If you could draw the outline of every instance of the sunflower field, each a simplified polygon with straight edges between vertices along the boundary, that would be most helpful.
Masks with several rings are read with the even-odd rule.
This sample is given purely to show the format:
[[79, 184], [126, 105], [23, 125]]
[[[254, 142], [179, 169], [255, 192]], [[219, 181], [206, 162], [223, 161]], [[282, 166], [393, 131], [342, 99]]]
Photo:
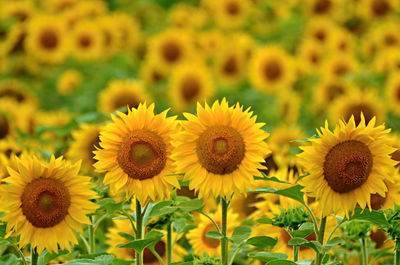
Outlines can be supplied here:
[[400, 0], [0, 0], [0, 265], [45, 265], [50, 264], [91, 265], [400, 265]]

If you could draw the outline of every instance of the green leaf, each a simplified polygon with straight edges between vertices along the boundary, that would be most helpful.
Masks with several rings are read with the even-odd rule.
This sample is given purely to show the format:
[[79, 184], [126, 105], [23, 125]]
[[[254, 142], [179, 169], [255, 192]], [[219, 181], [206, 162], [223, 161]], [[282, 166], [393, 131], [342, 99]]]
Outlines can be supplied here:
[[112, 264], [112, 263], [115, 258], [113, 255], [102, 255], [97, 257], [93, 260], [94, 259], [79, 259], [70, 261], [64, 264], [67, 265], [107, 265]]
[[263, 249], [272, 249], [276, 244], [278, 240], [277, 238], [273, 238], [266, 236], [254, 236], [256, 237], [249, 238], [246, 243], [255, 246], [256, 248]]
[[176, 220], [172, 223], [172, 225], [175, 229], [177, 234], [178, 234], [182, 233], [186, 226], [187, 222], [188, 221], [184, 218], [180, 218]]
[[287, 182], [277, 179], [279, 178], [274, 177], [270, 177], [263, 172], [260, 172], [262, 176], [263, 177], [255, 176], [254, 175], [254, 179], [259, 180], [271, 181], [280, 183], [289, 184], [289, 182]]
[[287, 260], [273, 260], [271, 261], [266, 263], [266, 265], [298, 265], [295, 262]]
[[134, 235], [123, 232], [118, 232], [119, 235], [128, 240], [131, 241], [135, 240], [135, 236]]
[[183, 211], [185, 212], [189, 212], [198, 211], [202, 209], [203, 207], [203, 200], [201, 199], [192, 199], [194, 200], [185, 201], [178, 204], [178, 208]]
[[304, 193], [301, 191], [304, 187], [300, 185], [296, 185], [289, 188], [281, 189], [277, 189], [270, 187], [264, 187], [258, 188], [254, 191], [248, 191], [250, 192], [254, 192], [269, 193], [276, 194], [291, 198], [303, 204], [304, 204]]
[[268, 262], [274, 260], [280, 260], [278, 261], [286, 260], [288, 257], [288, 255], [283, 253], [279, 253], [263, 252], [258, 252], [256, 253], [250, 253], [249, 252], [248, 257], [266, 262]]
[[270, 218], [262, 217], [264, 218], [261, 218], [257, 219], [257, 222], [264, 224], [272, 224], [273, 222], [274, 221]]
[[19, 264], [18, 259], [14, 254], [5, 254], [7, 255], [2, 255], [0, 258], [0, 265], [12, 265]]
[[314, 225], [311, 223], [303, 223], [299, 228], [298, 230], [295, 230], [289, 233], [293, 236], [291, 237], [299, 237], [303, 238], [309, 235], [314, 232]]
[[118, 202], [120, 203], [115, 202], [113, 199], [109, 198], [105, 198], [101, 200], [96, 203], [100, 206], [99, 210], [104, 210], [108, 213], [111, 214], [116, 212], [122, 210], [123, 202]]
[[220, 240], [221, 238], [222, 240], [223, 236], [220, 232], [216, 231], [210, 231], [206, 233], [206, 237]]
[[295, 237], [290, 240], [289, 239], [288, 245], [305, 247], [309, 247], [313, 249], [317, 252], [322, 252], [322, 248], [321, 244], [317, 241], [309, 241], [303, 238], [299, 237]]
[[375, 210], [370, 211], [367, 209], [356, 208], [354, 211], [353, 215], [351, 215], [350, 219], [354, 219], [365, 220], [370, 222], [382, 228], [386, 228], [389, 224], [384, 215], [383, 212], [379, 211], [373, 211]]
[[46, 250], [44, 250], [41, 254], [38, 259], [38, 265], [45, 265], [49, 263], [49, 262], [62, 255], [64, 255], [70, 253], [66, 250], [59, 251], [58, 253], [50, 253]]
[[172, 201], [163, 201], [155, 204], [153, 203], [149, 203], [147, 210], [143, 218], [144, 218], [144, 223], [146, 224], [153, 218], [162, 215], [166, 213], [162, 210], [166, 207], [172, 206], [171, 205]]
[[116, 246], [119, 248], [131, 248], [138, 252], [142, 251], [146, 248], [156, 244], [159, 240], [160, 241], [163, 236], [164, 235], [160, 232], [156, 231], [149, 231], [151, 232], [147, 233], [144, 239], [136, 240], [134, 240], [126, 244], [120, 244]]
[[5, 239], [1, 239], [0, 242], [0, 246], [7, 246], [11, 243], [9, 241]]
[[302, 259], [304, 260], [300, 260], [295, 263], [298, 265], [311, 265], [313, 261], [312, 259]]
[[318, 135], [314, 134], [315, 135], [310, 136], [312, 137], [306, 138], [295, 140], [290, 141], [293, 142], [295, 143], [298, 142], [300, 143], [309, 142], [310, 139], [313, 139], [318, 138]]
[[330, 240], [325, 244], [324, 249], [326, 251], [328, 251], [335, 247], [339, 245], [344, 245], [346, 243], [343, 239], [339, 237], [335, 237]]
[[176, 262], [169, 264], [172, 265], [193, 265], [194, 264], [193, 261], [188, 261], [186, 262]]
[[238, 226], [240, 227], [236, 227], [233, 232], [231, 237], [230, 238], [231, 241], [236, 244], [241, 243], [241, 242], [246, 240], [251, 233], [251, 228], [247, 226]]

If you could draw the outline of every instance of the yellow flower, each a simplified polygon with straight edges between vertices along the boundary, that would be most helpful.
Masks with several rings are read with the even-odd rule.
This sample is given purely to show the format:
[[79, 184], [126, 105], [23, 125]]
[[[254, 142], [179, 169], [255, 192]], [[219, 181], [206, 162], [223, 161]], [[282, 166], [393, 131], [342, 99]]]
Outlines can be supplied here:
[[103, 183], [106, 185], [110, 184], [110, 188], [115, 191], [125, 191], [129, 194], [135, 194], [140, 202], [144, 204], [149, 197], [153, 201], [162, 200], [169, 197], [173, 187], [180, 187], [176, 176], [171, 174], [175, 173], [171, 153], [173, 148], [171, 144], [171, 135], [178, 132], [177, 126], [176, 117], [166, 117], [167, 111], [158, 114], [154, 114], [154, 104], [147, 107], [146, 104], [139, 104], [138, 108], [128, 108], [128, 115], [117, 111], [117, 115], [111, 115], [113, 122], [106, 125], [100, 134], [100, 147], [102, 148], [95, 152], [95, 159], [99, 161], [93, 164], [98, 172], [106, 172]]
[[131, 108], [137, 108], [139, 104], [147, 101], [151, 101], [151, 98], [140, 81], [131, 80], [127, 79], [117, 79], [111, 81], [108, 85], [106, 89], [102, 90], [99, 94], [98, 109], [107, 112], [112, 112], [120, 108], [128, 106]]
[[82, 160], [82, 170], [89, 173], [94, 170], [93, 164], [97, 161], [93, 159], [94, 155], [93, 151], [95, 151], [99, 146], [99, 137], [100, 131], [102, 127], [100, 125], [90, 124], [82, 124], [80, 128], [72, 132], [73, 141], [70, 146], [67, 155], [67, 157], [73, 161], [77, 161]]
[[[122, 43], [122, 33], [123, 35], [122, 29], [118, 29], [122, 26], [118, 24], [118, 20], [112, 15], [105, 15], [107, 16], [102, 16], [96, 19], [95, 22], [99, 29], [102, 33], [103, 37], [103, 52], [102, 56], [113, 55], [118, 52], [122, 48], [128, 49], [128, 47], [123, 47]], [[125, 39], [124, 42], [128, 42]], [[124, 37], [127, 38], [127, 36]], [[103, 53], [106, 52], [106, 54]]]
[[312, 74], [318, 72], [324, 61], [325, 57], [325, 51], [321, 45], [314, 40], [310, 39], [305, 39], [300, 45], [296, 57], [297, 61], [298, 69], [301, 73]]
[[29, 132], [29, 128], [30, 124], [29, 123], [33, 113], [32, 109], [30, 105], [24, 105], [18, 106], [17, 101], [9, 98], [2, 98], [0, 101], [0, 140], [5, 140], [7, 141], [14, 138], [16, 135], [18, 129], [24, 132]]
[[85, 20], [77, 23], [72, 30], [70, 38], [71, 44], [71, 49], [72, 55], [76, 57], [79, 60], [84, 60], [91, 61], [96, 60], [102, 57], [106, 51], [104, 49], [104, 45], [105, 41], [101, 29], [97, 23], [93, 21]]
[[3, 79], [0, 83], [0, 99], [7, 98], [14, 100], [19, 104], [24, 104], [29, 105], [36, 106], [37, 102], [37, 98], [27, 86], [25, 83], [17, 79]]
[[332, 21], [326, 18], [313, 18], [309, 23], [306, 28], [305, 37], [307, 39], [311, 39], [315, 41], [321, 45], [327, 45], [332, 42], [331, 41], [334, 36], [334, 35], [337, 30], [337, 26], [334, 25]]
[[199, 62], [195, 64], [192, 62], [183, 64], [177, 67], [172, 73], [170, 81], [170, 85], [168, 93], [171, 100], [171, 103], [177, 111], [187, 110], [194, 106], [195, 106], [196, 102], [203, 102], [207, 100], [211, 99], [214, 94], [214, 85], [212, 80], [208, 69], [203, 63]]
[[298, 147], [303, 143], [293, 141], [307, 138], [301, 127], [295, 124], [291, 124], [289, 125], [281, 125], [274, 128], [273, 132], [269, 138], [268, 143], [270, 147], [273, 154], [282, 156], [286, 159], [290, 159], [298, 150]]
[[388, 102], [391, 109], [398, 117], [400, 114], [400, 72], [393, 72], [389, 77], [386, 84], [385, 90], [386, 98], [386, 102]]
[[395, 11], [399, 5], [398, 1], [394, 0], [367, 0], [363, 1], [360, 1], [357, 10], [359, 10], [359, 13], [368, 20], [379, 19], [386, 17]]
[[352, 115], [354, 116], [354, 119], [357, 125], [360, 123], [361, 117], [362, 112], [367, 123], [375, 116], [378, 123], [385, 121], [385, 108], [380, 98], [378, 98], [375, 92], [371, 90], [362, 91], [358, 89], [352, 89], [346, 93], [336, 99], [328, 111], [331, 122], [335, 123], [336, 122], [341, 119], [349, 120]]
[[140, 79], [144, 81], [146, 85], [150, 86], [154, 86], [161, 83], [161, 82], [165, 80], [166, 77], [164, 71], [155, 62], [148, 59], [147, 59], [142, 63], [140, 71]]
[[396, 150], [388, 145], [391, 143], [387, 137], [390, 129], [385, 130], [384, 124], [376, 127], [374, 117], [366, 126], [364, 116], [361, 116], [361, 120], [357, 126], [353, 115], [348, 122], [340, 121], [333, 132], [329, 130], [327, 123], [317, 131], [319, 138], [311, 139], [311, 145], [299, 147], [304, 151], [299, 156], [304, 164], [305, 169], [311, 174], [301, 180], [305, 193], [316, 198], [319, 204], [319, 208], [323, 215], [342, 213], [346, 214], [354, 209], [357, 204], [363, 207], [371, 207], [370, 195], [376, 193], [383, 197], [388, 190], [384, 180], [389, 177], [394, 165], [394, 161], [390, 159], [389, 154]]
[[[206, 234], [211, 231], [216, 231], [214, 224], [206, 217], [200, 214], [197, 221], [197, 227], [189, 231], [186, 236], [188, 240], [194, 251], [194, 255], [201, 256], [205, 253], [211, 256], [220, 256], [221, 249], [220, 246], [220, 240], [206, 237]], [[236, 226], [240, 225], [238, 218], [238, 214], [234, 213], [230, 208], [228, 211], [229, 221], [227, 225], [227, 236], [231, 236], [232, 233]], [[221, 212], [220, 210], [210, 215], [210, 216], [220, 228], [222, 220]]]
[[255, 54], [250, 66], [250, 80], [255, 87], [261, 91], [269, 93], [278, 91], [280, 89], [287, 89], [291, 87], [295, 80], [296, 76], [295, 64], [290, 55], [286, 54], [286, 52], [279, 47], [275, 46], [266, 46]]
[[37, 11], [35, 7], [34, 2], [29, 0], [24, 0], [20, 1], [9, 1], [2, 3], [2, 8], [0, 11], [0, 16], [4, 19], [14, 18], [15, 19], [20, 22], [25, 22], [29, 20]]
[[74, 244], [78, 243], [75, 235], [75, 231], [83, 232], [82, 225], [91, 223], [86, 215], [94, 211], [98, 207], [89, 200], [96, 198], [96, 193], [91, 190], [90, 178], [78, 175], [80, 163], [72, 164], [62, 159], [62, 157], [56, 159], [52, 156], [49, 163], [44, 163], [33, 156], [22, 156], [17, 159], [17, 170], [9, 168], [10, 176], [3, 181], [10, 184], [1, 186], [1, 191], [6, 199], [1, 203], [7, 215], [2, 219], [7, 222], [7, 231], [16, 236], [20, 236], [19, 243], [21, 247], [31, 244], [32, 247], [36, 247], [39, 253], [46, 249], [50, 251], [58, 252], [58, 248], [70, 250], [70, 243]]
[[232, 45], [230, 46], [225, 46], [223, 50], [217, 55], [214, 67], [214, 72], [217, 79], [221, 84], [226, 87], [231, 88], [238, 86], [243, 80], [247, 72], [247, 66], [245, 54], [238, 49], [236, 45]]
[[260, 164], [270, 151], [265, 141], [269, 134], [261, 129], [264, 123], [256, 123], [256, 118], [249, 109], [244, 110], [238, 103], [230, 108], [225, 98], [221, 102], [216, 101], [211, 108], [206, 104], [203, 108], [198, 102], [197, 109], [197, 116], [189, 113], [184, 114], [187, 120], [180, 122], [184, 131], [175, 135], [173, 144], [175, 148], [173, 155], [178, 172], [185, 173], [183, 181], [189, 181], [189, 188], [199, 192], [200, 197], [210, 197], [225, 196], [230, 197], [233, 192], [241, 193], [254, 186], [254, 176], [259, 175], [258, 169], [266, 168]]
[[393, 48], [389, 49], [384, 49], [379, 51], [379, 52], [374, 59], [372, 65], [372, 67], [376, 72], [385, 74], [392, 71], [399, 71], [400, 69], [400, 50], [397, 48]]
[[333, 102], [339, 97], [347, 93], [354, 90], [354, 86], [345, 80], [340, 78], [335, 78], [330, 76], [328, 77], [324, 77], [316, 86], [314, 95], [315, 97], [315, 102], [317, 109], [323, 109], [327, 106]]
[[54, 64], [59, 63], [63, 61], [68, 51], [66, 23], [60, 18], [55, 16], [45, 15], [37, 15], [29, 23], [26, 40], [25, 41], [25, 47], [27, 54], [43, 63]]
[[353, 56], [343, 54], [345, 55], [339, 56], [333, 56], [327, 59], [325, 62], [322, 66], [322, 73], [329, 77], [336, 78], [338, 78], [350, 73], [353, 73], [357, 71], [359, 67], [359, 65], [355, 58]]
[[179, 3], [171, 7], [169, 14], [169, 22], [172, 26], [182, 30], [196, 30], [200, 28], [205, 24], [207, 17], [205, 12], [203, 9], [197, 8], [189, 4], [183, 3]]
[[289, 123], [296, 123], [298, 119], [300, 112], [301, 98], [298, 94], [297, 92], [288, 89], [286, 90], [280, 91], [277, 96], [277, 109], [280, 116], [283, 121]]
[[57, 90], [60, 94], [65, 95], [70, 95], [74, 93], [81, 84], [83, 80], [83, 78], [82, 74], [78, 71], [74, 69], [68, 69], [62, 73], [57, 81]]
[[198, 37], [196, 39], [196, 46], [197, 44], [199, 50], [206, 56], [212, 58], [215, 56], [226, 47], [226, 42], [224, 34], [221, 31], [214, 29], [205, 31], [198, 33]]
[[[126, 244], [130, 242], [129, 240], [125, 238], [120, 235], [121, 232], [129, 234], [133, 234], [133, 230], [130, 221], [126, 219], [119, 220], [117, 219], [113, 221], [113, 225], [108, 231], [106, 235], [107, 239], [106, 243], [109, 247], [108, 252], [115, 255], [117, 258], [125, 260], [135, 260], [135, 251], [130, 248], [119, 248], [115, 246], [122, 244]], [[146, 248], [143, 254], [143, 265], [158, 265], [160, 264], [156, 257], [152, 254], [150, 250]], [[171, 261], [175, 262], [182, 261], [183, 256], [186, 254], [186, 250], [182, 247], [176, 243], [173, 246], [173, 260]], [[162, 240], [156, 243], [155, 248], [156, 251], [165, 262], [166, 260], [166, 242], [165, 236]]]
[[138, 47], [141, 40], [142, 39], [138, 22], [133, 19], [132, 17], [127, 14], [123, 13], [113, 12], [113, 18], [116, 29], [120, 38], [119, 42], [120, 50], [130, 51], [134, 51]]
[[16, 23], [18, 24], [14, 24], [7, 29], [2, 28], [5, 26], [1, 25], [0, 33], [3, 35], [0, 39], [0, 56], [5, 56], [10, 54], [11, 53], [18, 51], [22, 48], [24, 40], [24, 36], [26, 31], [24, 25], [20, 23]]
[[232, 0], [220, 0], [215, 3], [213, 12], [216, 21], [219, 26], [223, 28], [228, 28], [228, 29], [241, 27], [246, 21], [250, 6], [250, 1]]

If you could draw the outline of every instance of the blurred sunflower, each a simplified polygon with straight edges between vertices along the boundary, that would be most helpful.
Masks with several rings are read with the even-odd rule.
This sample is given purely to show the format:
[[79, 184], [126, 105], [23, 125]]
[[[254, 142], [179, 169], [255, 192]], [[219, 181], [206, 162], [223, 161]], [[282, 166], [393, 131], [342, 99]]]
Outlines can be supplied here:
[[179, 187], [179, 183], [175, 175], [170, 175], [175, 173], [171, 153], [173, 148], [171, 144], [171, 136], [178, 132], [176, 117], [166, 117], [167, 111], [158, 114], [154, 114], [154, 104], [147, 107], [146, 104], [139, 104], [138, 108], [128, 108], [128, 113], [126, 114], [119, 112], [115, 115], [111, 115], [113, 122], [106, 125], [100, 134], [100, 147], [102, 148], [95, 152], [95, 159], [99, 161], [94, 164], [97, 172], [106, 172], [103, 182], [106, 185], [110, 184], [111, 190], [125, 191], [130, 194], [134, 193], [142, 205], [150, 198], [153, 201], [162, 200], [169, 197], [173, 187]]
[[376, 127], [374, 117], [366, 126], [364, 116], [361, 116], [361, 119], [357, 126], [353, 115], [347, 123], [341, 120], [332, 133], [329, 129], [327, 121], [324, 128], [317, 130], [319, 138], [310, 140], [311, 145], [299, 147], [304, 151], [299, 156], [302, 161], [306, 170], [310, 175], [300, 180], [304, 188], [304, 192], [312, 197], [315, 197], [319, 204], [319, 208], [324, 216], [334, 213], [343, 213], [347, 214], [354, 209], [357, 203], [363, 208], [371, 205], [370, 195], [376, 193], [383, 197], [388, 190], [384, 180], [389, 177], [394, 165], [394, 161], [390, 159], [389, 154], [396, 150], [390, 146], [390, 142], [387, 136], [390, 130], [385, 130], [384, 124]]
[[[131, 223], [127, 219], [113, 220], [113, 225], [108, 231], [106, 235], [107, 238], [106, 243], [109, 247], [108, 252], [114, 255], [119, 259], [128, 260], [135, 260], [135, 251], [130, 248], [117, 248], [116, 246], [120, 244], [126, 244], [130, 242], [129, 240], [120, 235], [121, 232], [129, 234], [133, 234]], [[143, 254], [143, 265], [156, 265], [160, 264], [157, 259], [150, 250], [146, 248]], [[182, 260], [183, 256], [186, 254], [186, 250], [182, 247], [179, 244], [175, 243], [172, 250], [173, 252], [173, 262], [177, 262]], [[166, 242], [164, 237], [161, 241], [157, 242], [155, 246], [155, 250], [160, 257], [166, 262]]]
[[400, 166], [400, 135], [397, 133], [392, 133], [390, 136], [390, 138], [391, 146], [395, 148], [395, 151], [390, 154], [391, 158], [391, 159], [395, 161], [395, 168], [399, 168]]
[[367, 123], [374, 117], [376, 117], [377, 122], [383, 122], [385, 119], [385, 107], [381, 99], [377, 97], [376, 93], [372, 90], [363, 91], [359, 89], [354, 89], [349, 91], [336, 99], [332, 105], [330, 106], [328, 111], [331, 122], [336, 122], [341, 119], [349, 120], [351, 116], [354, 116], [354, 119], [357, 125], [361, 122], [361, 113], [363, 114]]
[[252, 60], [250, 67], [250, 80], [255, 87], [261, 91], [270, 93], [275, 92], [279, 89], [286, 89], [291, 87], [296, 78], [296, 73], [294, 60], [281, 48], [277, 46], [267, 46], [257, 52]]
[[396, 71], [395, 72], [400, 70], [400, 50], [397, 48], [393, 48], [391, 49], [386, 49], [380, 50], [378, 54], [374, 57], [374, 59], [372, 63], [372, 68], [377, 72], [381, 74], [386, 74], [392, 71]]
[[221, 0], [215, 2], [213, 12], [217, 25], [222, 28], [229, 28], [229, 29], [241, 27], [246, 21], [249, 11], [250, 5], [250, 1], [232, 0]]
[[247, 68], [246, 59], [243, 53], [235, 47], [229, 46], [225, 46], [216, 57], [214, 67], [214, 73], [218, 82], [222, 85], [226, 87], [233, 88], [238, 86], [243, 80], [245, 76]]
[[25, 40], [26, 32], [25, 27], [22, 23], [12, 25], [7, 28], [0, 23], [0, 56], [5, 56], [16, 51], [22, 50], [23, 48], [23, 44]]
[[84, 60], [91, 61], [98, 60], [104, 56], [108, 51], [104, 50], [104, 45], [105, 41], [101, 29], [98, 24], [94, 21], [85, 20], [77, 23], [74, 27], [71, 32], [70, 38], [71, 46], [71, 54], [79, 60]]
[[74, 8], [79, 2], [79, 0], [44, 0], [43, 3], [44, 8], [49, 11], [52, 12], [58, 13], [59, 12], [63, 12], [70, 9]]
[[170, 29], [159, 34], [152, 38], [149, 43], [148, 52], [149, 59], [153, 64], [158, 64], [163, 71], [167, 73], [172, 70], [172, 68], [189, 59], [192, 54], [193, 45], [192, 40], [189, 34], [183, 31], [175, 30]]
[[191, 63], [186, 63], [179, 66], [173, 71], [170, 79], [169, 96], [171, 100], [171, 103], [177, 111], [187, 110], [195, 106], [196, 102], [203, 102], [211, 99], [214, 94], [214, 85], [209, 72], [206, 66], [200, 62], [195, 64]]
[[333, 32], [332, 38], [329, 39], [328, 48], [330, 48], [333, 52], [345, 55], [350, 55], [354, 53], [355, 41], [352, 35], [346, 31], [345, 31], [341, 29]]
[[166, 75], [165, 75], [163, 70], [156, 64], [147, 59], [141, 64], [140, 75], [141, 80], [143, 80], [145, 84], [149, 86], [153, 86], [159, 84], [166, 79]]
[[58, 78], [56, 87], [58, 92], [63, 95], [70, 95], [74, 93], [81, 84], [83, 80], [83, 75], [77, 70], [73, 69], [69, 69], [65, 71]]
[[195, 41], [198, 48], [204, 55], [212, 59], [216, 56], [217, 56], [220, 51], [222, 51], [226, 44], [226, 39], [223, 33], [220, 31], [216, 29], [212, 29], [212, 30], [203, 31], [198, 33], [198, 36]]
[[20, 130], [24, 132], [28, 132], [29, 126], [29, 119], [33, 113], [32, 113], [30, 108], [25, 105], [17, 107], [18, 103], [14, 100], [9, 98], [0, 99], [0, 140], [4, 140], [8, 141], [16, 136], [17, 130]]
[[113, 15], [114, 24], [118, 33], [120, 40], [119, 39], [120, 50], [130, 51], [134, 51], [138, 48], [139, 44], [142, 39], [139, 25], [137, 21], [136, 21], [130, 16], [124, 13], [114, 12]]
[[60, 17], [48, 15], [38, 15], [33, 18], [29, 22], [25, 44], [25, 48], [28, 54], [29, 55], [43, 63], [54, 64], [59, 63], [63, 61], [68, 51], [68, 36], [65, 21]]
[[315, 16], [330, 17], [335, 17], [335, 12], [337, 12], [341, 7], [341, 1], [335, 0], [307, 0], [309, 1], [304, 1], [306, 2], [304, 6], [307, 9], [306, 14]]
[[10, 158], [11, 160], [14, 156], [18, 156], [18, 157], [22, 154], [23, 150], [23, 149], [17, 142], [12, 140], [7, 140], [9, 141], [0, 141], [0, 183], [3, 178], [9, 176], [7, 169], [10, 163]]
[[385, 92], [386, 98], [386, 102], [388, 102], [391, 109], [397, 116], [400, 116], [400, 72], [393, 72], [389, 77], [387, 81], [386, 80]]
[[17, 79], [11, 78], [13, 79], [4, 79], [0, 81], [0, 99], [7, 98], [15, 100], [18, 104], [24, 104], [36, 106], [37, 102], [37, 98], [27, 86], [25, 83]]
[[172, 26], [182, 30], [197, 30], [201, 28], [205, 23], [207, 19], [207, 15], [203, 9], [197, 8], [192, 5], [184, 3], [178, 3], [172, 7], [168, 15], [169, 22]]
[[151, 101], [151, 98], [140, 81], [131, 80], [127, 79], [117, 79], [111, 81], [106, 88], [99, 93], [98, 100], [98, 109], [105, 112], [112, 112], [120, 108], [124, 107], [129, 106], [129, 108], [137, 108], [140, 103], [147, 102]]
[[206, 103], [203, 108], [198, 102], [197, 109], [197, 116], [189, 113], [183, 113], [187, 120], [181, 122], [183, 131], [175, 135], [173, 143], [175, 147], [173, 157], [178, 172], [184, 172], [183, 181], [189, 181], [189, 188], [199, 192], [199, 197], [206, 197], [231, 196], [232, 192], [243, 193], [254, 185], [254, 176], [259, 175], [258, 169], [266, 168], [261, 164], [270, 151], [265, 141], [269, 134], [261, 129], [264, 123], [256, 123], [256, 118], [249, 109], [244, 110], [238, 103], [230, 108], [227, 102], [224, 98], [221, 102], [217, 101], [210, 108]]
[[[205, 253], [212, 257], [219, 257], [221, 251], [220, 244], [220, 240], [212, 238], [206, 237], [206, 234], [211, 231], [216, 231], [216, 228], [209, 218], [199, 214], [197, 221], [197, 227], [189, 231], [186, 236], [193, 250], [194, 255], [201, 256]], [[229, 221], [227, 225], [227, 236], [231, 236], [232, 233], [235, 228], [240, 225], [238, 218], [238, 214], [229, 209], [228, 211]], [[221, 210], [209, 215], [220, 228], [222, 220]]]
[[356, 59], [351, 55], [348, 55], [344, 54], [341, 56], [333, 56], [327, 59], [323, 65], [322, 66], [323, 75], [330, 77], [337, 78], [341, 77], [347, 74], [353, 73], [357, 71], [359, 67], [359, 65]]
[[37, 11], [33, 1], [25, 0], [21, 1], [7, 1], [3, 3], [2, 4], [2, 8], [0, 11], [0, 16], [4, 19], [8, 19], [12, 18], [18, 21], [19, 22], [25, 22], [32, 18]]
[[316, 86], [314, 95], [315, 103], [319, 109], [324, 108], [330, 104], [336, 99], [349, 91], [353, 91], [354, 89], [351, 84], [343, 79], [339, 78], [335, 78], [330, 76], [331, 77], [326, 77]]
[[400, 32], [399, 32], [397, 27], [398, 25], [398, 21], [391, 21], [382, 24], [376, 27], [371, 33], [372, 40], [375, 44], [377, 49], [382, 50], [394, 48], [399, 48], [400, 44]]
[[300, 114], [300, 110], [301, 102], [302, 99], [298, 93], [294, 91], [289, 89], [284, 89], [286, 90], [281, 90], [277, 95], [277, 109], [280, 116], [283, 122], [290, 123], [296, 123]]
[[40, 254], [45, 248], [49, 251], [58, 252], [58, 248], [71, 250], [70, 243], [77, 244], [77, 240], [75, 236], [75, 231], [83, 232], [82, 225], [91, 223], [86, 215], [94, 211], [98, 206], [89, 200], [96, 198], [96, 193], [91, 190], [90, 178], [77, 175], [81, 163], [72, 164], [62, 159], [62, 157], [56, 159], [52, 156], [49, 163], [45, 164], [34, 156], [23, 156], [17, 159], [17, 170], [9, 168], [10, 177], [4, 179], [9, 185], [2, 185], [0, 189], [7, 199], [2, 202], [7, 215], [2, 219], [7, 222], [7, 231], [16, 236], [20, 236], [19, 245], [22, 247], [28, 244], [36, 248]]
[[298, 69], [301, 73], [310, 74], [317, 73], [322, 65], [326, 56], [325, 53], [325, 49], [318, 43], [314, 40], [310, 39], [305, 39], [300, 45], [297, 52], [296, 57], [297, 61]]
[[359, 6], [358, 9], [360, 14], [368, 20], [379, 19], [386, 17], [387, 17], [391, 12], [392, 14], [399, 5], [398, 1], [394, 0], [364, 0], [366, 1], [362, 1], [358, 2]]
[[70, 146], [67, 155], [67, 157], [73, 161], [82, 161], [82, 170], [85, 172], [90, 172], [94, 170], [93, 164], [97, 161], [93, 158], [94, 156], [94, 152], [99, 146], [99, 136], [102, 126], [94, 124], [82, 124], [80, 128], [72, 132], [73, 141]]
[[337, 28], [332, 22], [332, 21], [326, 18], [313, 18], [306, 27], [305, 36], [306, 39], [311, 39], [315, 41], [321, 45], [327, 45], [332, 42], [331, 41], [334, 35], [337, 30]]
[[387, 233], [378, 227], [373, 227], [371, 231], [370, 232], [370, 237], [371, 241], [375, 244], [375, 248], [378, 249], [380, 249], [394, 246], [394, 242], [388, 238], [388, 237]]
[[107, 15], [97, 18], [95, 22], [99, 29], [102, 33], [103, 37], [102, 36], [103, 42], [103, 51], [106, 51], [106, 54], [103, 53], [102, 56], [110, 55], [111, 56], [118, 52], [121, 48], [123, 48], [127, 49], [127, 47], [123, 47], [123, 45], [121, 45], [122, 39], [122, 30], [117, 30], [115, 29], [121, 26], [116, 23], [119, 20], [115, 19], [115, 16], [110, 15]]

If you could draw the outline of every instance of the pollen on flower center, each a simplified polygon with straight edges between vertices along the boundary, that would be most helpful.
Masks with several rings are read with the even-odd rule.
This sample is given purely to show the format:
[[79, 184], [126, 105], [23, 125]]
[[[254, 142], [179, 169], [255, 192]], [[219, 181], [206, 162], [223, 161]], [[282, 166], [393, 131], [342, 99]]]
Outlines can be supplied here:
[[233, 128], [229, 126], [217, 125], [210, 127], [200, 135], [197, 141], [197, 149], [196, 147], [197, 154], [200, 164], [210, 172], [221, 175], [233, 172], [241, 162], [244, 156], [245, 150], [245, 145], [242, 136]]
[[40, 178], [34, 180], [26, 186], [21, 197], [21, 206], [23, 214], [24, 214], [29, 222], [34, 226], [40, 228], [46, 228], [55, 226], [63, 220], [68, 213], [68, 210], [71, 203], [69, 190], [59, 180], [51, 178]]
[[368, 178], [372, 168], [373, 162], [373, 157], [368, 147], [362, 142], [355, 140], [350, 140], [339, 143], [330, 149], [325, 158], [323, 169], [324, 171], [324, 176], [329, 185], [335, 192], [344, 193], [351, 191], [361, 186]]
[[165, 143], [159, 135], [149, 130], [142, 129], [134, 131], [124, 139], [120, 146], [120, 150], [118, 153], [117, 160], [120, 166], [127, 175], [131, 178], [141, 180], [154, 177], [160, 173], [165, 168], [167, 154], [166, 153], [167, 148]]

